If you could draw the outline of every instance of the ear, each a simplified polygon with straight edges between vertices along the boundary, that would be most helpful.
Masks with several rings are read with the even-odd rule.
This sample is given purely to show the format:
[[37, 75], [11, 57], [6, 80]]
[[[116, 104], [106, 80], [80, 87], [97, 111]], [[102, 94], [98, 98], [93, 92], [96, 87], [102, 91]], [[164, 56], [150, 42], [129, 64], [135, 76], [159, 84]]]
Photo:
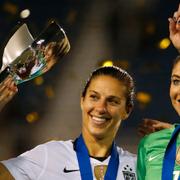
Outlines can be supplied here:
[[84, 97], [81, 96], [80, 103], [81, 110], [83, 110], [83, 107]]
[[132, 111], [133, 107], [133, 105], [127, 105], [126, 110], [126, 111], [128, 115], [129, 116]]
[[133, 105], [127, 105], [126, 110], [126, 112], [124, 114], [123, 120], [127, 119], [131, 113], [133, 108]]

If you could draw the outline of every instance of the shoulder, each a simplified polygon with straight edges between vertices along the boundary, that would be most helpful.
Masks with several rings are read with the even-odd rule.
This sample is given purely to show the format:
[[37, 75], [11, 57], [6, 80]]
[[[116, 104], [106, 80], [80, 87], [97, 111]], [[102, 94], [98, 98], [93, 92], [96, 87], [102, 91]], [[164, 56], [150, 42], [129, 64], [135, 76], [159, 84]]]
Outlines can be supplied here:
[[34, 177], [38, 177], [41, 173], [43, 173], [45, 169], [49, 169], [49, 171], [54, 171], [60, 168], [61, 163], [66, 162], [66, 159], [71, 156], [71, 158], [74, 157], [73, 144], [71, 140], [67, 141], [50, 141], [46, 143], [42, 144], [41, 144], [30, 150], [18, 156], [18, 157], [2, 161], [3, 165], [9, 170], [14, 177], [17, 177], [19, 180], [23, 173], [23, 177], [27, 175], [32, 178], [30, 179], [38, 179]]
[[118, 153], [120, 158], [123, 159], [128, 159], [130, 161], [136, 161], [137, 157], [137, 155], [132, 153], [128, 151], [123, 149], [124, 148], [118, 147], [117, 146]]
[[50, 141], [43, 144], [41, 144], [37, 146], [31, 150], [24, 153], [25, 154], [33, 152], [36, 153], [40, 153], [42, 152], [50, 154], [53, 153], [55, 154], [56, 153], [68, 152], [73, 150], [73, 142], [72, 140], [64, 141], [56, 141], [52, 140], [54, 141]]
[[158, 143], [156, 142], [160, 142], [161, 143], [163, 139], [163, 144], [166, 143], [164, 144], [168, 143], [172, 133], [174, 129], [174, 125], [172, 128], [165, 129], [157, 132], [151, 133], [153, 134], [148, 135], [141, 139], [141, 140], [139, 144], [139, 148], [147, 148], [151, 146], [157, 145]]
[[172, 128], [170, 128], [162, 130], [152, 133], [151, 134], [144, 137], [141, 141], [145, 143], [149, 143], [153, 140], [158, 140], [160, 138], [169, 138], [171, 135], [174, 129], [174, 125]]
[[50, 141], [36, 146], [30, 150], [27, 151], [18, 156], [18, 157], [10, 159], [9, 161], [13, 160], [18, 161], [29, 161], [33, 160], [39, 162], [44, 163], [45, 159], [46, 159], [51, 156], [54, 157], [59, 156], [65, 153], [65, 152], [68, 153], [74, 151], [73, 146], [73, 144], [71, 140], [67, 140], [69, 141]]
[[50, 154], [50, 152], [54, 153], [58, 152], [56, 153], [62, 153], [66, 152], [68, 153], [74, 151], [73, 140], [69, 140], [65, 141], [51, 141], [47, 143], [44, 144], [48, 150], [49, 152]]
[[[119, 177], [120, 177], [122, 178], [118, 178], [116, 179], [121, 179], [126, 177], [132, 179], [136, 179], [136, 170], [137, 158], [136, 154], [131, 153], [128, 151], [124, 150], [120, 147], [118, 147], [119, 158], [120, 164], [119, 162]], [[121, 173], [122, 176], [120, 176]]]
[[57, 149], [61, 148], [68, 149], [72, 149], [73, 147], [73, 141], [72, 140], [62, 141], [58, 141], [52, 140], [54, 141], [50, 141], [46, 143], [39, 145], [40, 146], [45, 146], [50, 149]]

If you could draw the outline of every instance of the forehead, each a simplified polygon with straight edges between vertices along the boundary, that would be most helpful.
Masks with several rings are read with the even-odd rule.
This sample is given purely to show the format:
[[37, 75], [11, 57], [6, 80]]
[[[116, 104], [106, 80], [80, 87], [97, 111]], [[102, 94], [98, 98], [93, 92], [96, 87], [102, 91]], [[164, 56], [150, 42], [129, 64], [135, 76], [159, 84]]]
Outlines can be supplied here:
[[109, 95], [110, 97], [110, 95], [117, 96], [124, 96], [125, 90], [126, 92], [126, 87], [123, 82], [122, 82], [115, 78], [107, 75], [102, 75], [98, 76], [92, 79], [90, 84], [88, 88], [88, 90], [96, 91], [97, 92], [103, 94], [107, 96]]
[[175, 75], [180, 77], [180, 60], [178, 63], [177, 61], [177, 65], [176, 63], [172, 71], [172, 75]]

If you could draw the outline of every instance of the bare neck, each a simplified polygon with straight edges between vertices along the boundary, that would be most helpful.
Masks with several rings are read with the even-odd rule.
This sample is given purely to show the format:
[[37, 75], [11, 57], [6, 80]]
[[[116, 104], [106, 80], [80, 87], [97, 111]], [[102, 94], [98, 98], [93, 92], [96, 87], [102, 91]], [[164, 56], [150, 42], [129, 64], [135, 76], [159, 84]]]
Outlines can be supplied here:
[[90, 156], [97, 157], [107, 157], [110, 153], [111, 148], [113, 140], [113, 138], [97, 138], [88, 134], [84, 132], [82, 132], [83, 137], [87, 148]]

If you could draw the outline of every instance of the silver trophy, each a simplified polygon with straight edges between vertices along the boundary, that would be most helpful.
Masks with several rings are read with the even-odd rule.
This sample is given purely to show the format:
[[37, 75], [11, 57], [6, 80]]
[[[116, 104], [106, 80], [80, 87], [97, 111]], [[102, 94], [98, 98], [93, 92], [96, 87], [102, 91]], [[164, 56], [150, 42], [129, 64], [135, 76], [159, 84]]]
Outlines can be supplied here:
[[4, 49], [3, 58], [3, 63], [2, 67], [0, 71], [0, 83], [9, 75], [11, 75], [17, 85], [24, 82], [28, 81], [36, 77], [41, 75], [51, 69], [54, 64], [66, 54], [70, 51], [70, 44], [68, 39], [64, 31], [57, 23], [53, 21], [47, 27], [38, 37], [34, 40], [28, 29], [26, 24], [22, 25], [14, 34], [10, 39]]

